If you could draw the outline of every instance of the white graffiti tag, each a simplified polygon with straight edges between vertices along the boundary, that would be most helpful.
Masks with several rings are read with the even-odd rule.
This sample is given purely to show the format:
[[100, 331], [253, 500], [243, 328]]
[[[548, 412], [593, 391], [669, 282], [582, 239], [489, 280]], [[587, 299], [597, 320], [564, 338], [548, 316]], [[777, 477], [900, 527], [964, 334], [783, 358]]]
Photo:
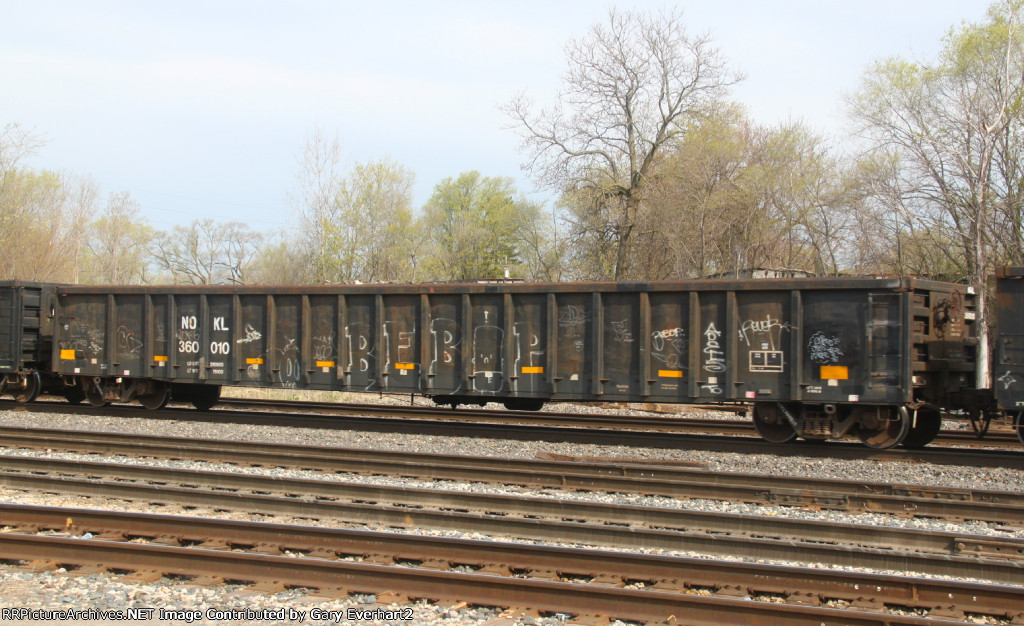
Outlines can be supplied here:
[[790, 326], [789, 322], [784, 323], [768, 314], [766, 314], [764, 318], [755, 320], [752, 319], [744, 321], [739, 330], [739, 339], [749, 346], [752, 345], [751, 340], [761, 336], [766, 336], [768, 340], [763, 349], [767, 349], [776, 350], [776, 335], [781, 335], [782, 330], [788, 330]]
[[840, 347], [840, 338], [827, 335], [820, 330], [811, 336], [808, 342], [808, 349], [810, 360], [815, 363], [821, 364], [838, 363], [843, 353]]
[[252, 327], [252, 325], [247, 323], [245, 327], [245, 338], [238, 339], [236, 343], [242, 344], [243, 343], [250, 343], [258, 340], [262, 338], [262, 334], [258, 331]]
[[705, 371], [717, 373], [726, 371], [725, 353], [721, 346], [719, 339], [723, 333], [716, 328], [714, 322], [711, 322], [704, 333], [705, 341], [705, 346], [703, 350], [705, 356], [703, 367]]
[[1018, 382], [1011, 371], [1007, 370], [1004, 374], [997, 379], [997, 380], [1003, 384], [1004, 390], [1010, 388], [1014, 384]]

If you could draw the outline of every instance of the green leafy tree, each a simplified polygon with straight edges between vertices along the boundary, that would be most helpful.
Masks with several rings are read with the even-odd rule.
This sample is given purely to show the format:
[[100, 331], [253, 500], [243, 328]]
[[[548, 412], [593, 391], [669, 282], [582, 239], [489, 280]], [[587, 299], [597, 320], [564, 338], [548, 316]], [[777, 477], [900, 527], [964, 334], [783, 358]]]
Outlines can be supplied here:
[[339, 221], [335, 224], [338, 246], [341, 251], [342, 275], [349, 280], [372, 282], [407, 280], [412, 278], [416, 247], [412, 227], [413, 218], [412, 201], [413, 173], [392, 160], [386, 159], [357, 164], [339, 186], [335, 201]]
[[424, 277], [437, 280], [469, 280], [504, 277], [505, 268], [513, 268], [518, 274], [520, 270], [521, 236], [539, 217], [539, 208], [535, 205], [517, 198], [511, 178], [482, 176], [478, 171], [462, 173], [458, 178], [447, 178], [436, 185], [433, 194], [424, 207], [420, 223], [426, 238], [425, 246], [429, 253], [422, 263]]
[[310, 279], [318, 283], [340, 283], [408, 280], [414, 277], [417, 247], [414, 242], [412, 199], [413, 173], [389, 158], [356, 164], [347, 172], [343, 171], [340, 161], [340, 140], [326, 138], [318, 128], [307, 143], [300, 161], [300, 186], [296, 204], [302, 230], [301, 243], [306, 253]]
[[283, 233], [265, 235], [265, 239], [251, 265], [247, 276], [248, 280], [247, 284], [280, 285], [301, 285], [313, 282], [309, 260], [300, 241]]

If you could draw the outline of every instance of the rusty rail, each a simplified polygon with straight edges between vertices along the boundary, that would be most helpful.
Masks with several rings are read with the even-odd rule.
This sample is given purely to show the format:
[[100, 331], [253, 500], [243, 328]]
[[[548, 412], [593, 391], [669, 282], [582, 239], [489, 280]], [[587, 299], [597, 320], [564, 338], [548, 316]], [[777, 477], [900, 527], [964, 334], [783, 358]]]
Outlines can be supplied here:
[[[651, 548], [756, 559], [831, 563], [837, 566], [920, 572], [931, 575], [976, 578], [1014, 585], [1024, 578], [1024, 561], [1019, 560], [1024, 542], [985, 537], [763, 517], [688, 512], [684, 510], [610, 505], [532, 497], [520, 497], [280, 478], [226, 473], [198, 472], [116, 464], [91, 463], [5, 456], [6, 472], [0, 472], [0, 484], [19, 489], [55, 490], [67, 493], [258, 512], [308, 518], [333, 518], [355, 523], [400, 527], [452, 529], [537, 540], [561, 541], [633, 549]], [[83, 474], [116, 482], [42, 476], [42, 472]], [[726, 535], [722, 532], [745, 533], [755, 536]], [[859, 547], [864, 545], [886, 546], [890, 549]], [[683, 531], [652, 528], [687, 528]], [[932, 549], [932, 553], [906, 551]], [[13, 473], [19, 468], [28, 474]]]
[[[733, 415], [716, 419], [684, 417], [680, 414], [663, 412], [656, 416], [570, 413], [546, 410], [542, 412], [460, 408], [456, 412], [444, 407], [416, 406], [385, 406], [369, 404], [237, 398], [226, 397], [220, 400], [219, 405], [239, 409], [248, 408], [326, 412], [348, 415], [388, 415], [398, 411], [410, 418], [448, 419], [455, 421], [483, 422], [614, 429], [619, 430], [648, 430], [658, 432], [695, 433], [751, 436], [755, 433], [751, 420], [746, 417], [753, 409], [750, 404], [731, 404], [719, 405], [693, 404], [675, 405], [690, 412], [699, 411]], [[1013, 430], [990, 430], [982, 439], [970, 430], [942, 430], [936, 441], [970, 447], [985, 446], [999, 446], [1014, 450], [1019, 449], [1020, 444]]]
[[[922, 462], [951, 465], [1024, 469], [1024, 455], [1018, 442], [1003, 449], [929, 448], [918, 450], [897, 449], [875, 450], [858, 443], [830, 442], [801, 442], [793, 444], [774, 444], [754, 437], [701, 435], [669, 432], [646, 432], [638, 430], [615, 430], [608, 428], [542, 426], [518, 424], [473, 423], [408, 415], [405, 407], [386, 407], [388, 416], [315, 415], [283, 412], [238, 411], [225, 409], [207, 412], [176, 408], [145, 412], [145, 419], [176, 420], [213, 423], [238, 423], [326, 429], [508, 439], [516, 440], [564, 442], [666, 449], [692, 449], [750, 454], [769, 454], [777, 456], [826, 457], [841, 459], [868, 459], [882, 461]], [[41, 413], [59, 412], [63, 414], [104, 415], [137, 418], [141, 415], [136, 407], [122, 406], [96, 407], [49, 403], [18, 405], [10, 403], [13, 410]]]
[[849, 601], [881, 608], [885, 604], [902, 605], [932, 611], [970, 613], [1012, 618], [1023, 610], [1024, 588], [862, 573], [856, 576], [828, 570], [587, 549], [423, 536], [407, 534], [178, 516], [22, 505], [0, 505], [0, 525], [36, 532], [53, 531], [120, 540], [146, 539], [168, 545], [189, 543], [265, 553], [313, 553], [322, 558], [358, 557], [377, 564], [418, 562], [427, 568], [442, 569], [466, 565], [494, 575], [508, 575], [513, 571], [532, 578], [576, 578], [613, 586], [641, 582], [649, 588], [703, 589], [731, 597], [743, 592], [748, 597], [769, 595], [801, 602]]
[[877, 625], [898, 624], [935, 626], [943, 621], [829, 608], [707, 597], [653, 590], [620, 589], [603, 586], [450, 572], [339, 561], [175, 547], [0, 533], [0, 548], [7, 559], [38, 560], [91, 565], [117, 569], [151, 571], [193, 576], [200, 575], [226, 577], [242, 582], [270, 582], [316, 588], [326, 591], [376, 593], [387, 589], [410, 597], [467, 602], [496, 606], [529, 606], [536, 609], [646, 621], [679, 621], [682, 615], [688, 624], [762, 624], [768, 622], [815, 625], [830, 624]]
[[1019, 526], [1024, 525], [1024, 494], [1009, 492], [777, 476], [767, 476], [644, 465], [585, 463], [461, 456], [316, 446], [304, 446], [186, 438], [116, 434], [98, 432], [0, 427], [0, 446], [61, 450], [206, 461], [213, 459], [226, 463], [310, 469], [326, 472], [379, 473], [429, 480], [441, 479], [618, 492], [681, 498], [697, 498], [792, 506], [809, 506], [854, 512], [868, 512], [958, 520], [973, 519]]

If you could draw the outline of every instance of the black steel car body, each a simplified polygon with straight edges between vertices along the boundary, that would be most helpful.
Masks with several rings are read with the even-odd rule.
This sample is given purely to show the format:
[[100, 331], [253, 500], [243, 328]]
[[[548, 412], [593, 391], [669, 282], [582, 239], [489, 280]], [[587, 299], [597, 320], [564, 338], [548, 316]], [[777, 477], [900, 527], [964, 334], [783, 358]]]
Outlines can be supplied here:
[[54, 285], [21, 281], [2, 281], [0, 285], [0, 390], [13, 394], [20, 402], [27, 402], [36, 398], [43, 389], [45, 382], [49, 381], [50, 362], [53, 336], [52, 313]]
[[908, 437], [929, 440], [951, 395], [973, 384], [975, 361], [973, 295], [962, 285], [912, 279], [805, 278], [624, 283], [357, 285], [305, 287], [116, 287], [61, 286], [55, 289], [53, 371], [80, 386], [93, 403], [139, 398], [146, 406], [161, 406], [169, 396], [211, 406], [222, 385], [422, 394], [448, 405], [502, 401], [510, 408], [537, 409], [546, 402], [589, 401], [753, 404], [759, 432], [771, 440], [786, 441], [796, 436], [829, 437], [855, 432], [870, 445], [885, 447]]
[[1024, 411], [1024, 267], [999, 267], [996, 276], [996, 300], [994, 310], [997, 322], [995, 347], [992, 372], [995, 395], [1000, 408], [1019, 414]]

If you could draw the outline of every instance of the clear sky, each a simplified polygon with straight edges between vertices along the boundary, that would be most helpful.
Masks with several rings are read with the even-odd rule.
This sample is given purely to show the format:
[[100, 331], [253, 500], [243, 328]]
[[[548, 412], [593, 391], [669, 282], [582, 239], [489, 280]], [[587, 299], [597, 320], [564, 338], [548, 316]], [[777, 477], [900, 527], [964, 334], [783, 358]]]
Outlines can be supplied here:
[[[113, 1], [0, 0], [0, 126], [13, 122], [44, 136], [49, 143], [26, 165], [93, 177], [104, 193], [128, 191], [154, 226], [163, 229], [204, 217], [248, 222], [257, 231], [293, 226], [296, 217], [288, 197], [297, 189], [298, 155], [316, 127], [340, 138], [345, 164], [390, 157], [416, 174], [415, 205], [423, 205], [438, 181], [474, 169], [487, 176], [511, 176], [523, 192], [534, 192], [529, 178], [520, 170], [519, 140], [497, 107], [524, 89], [540, 103], [551, 102], [565, 67], [563, 44], [605, 19], [612, 4], [580, 0], [404, 1]], [[748, 76], [732, 93], [759, 123], [772, 124], [800, 118], [824, 134], [842, 133], [842, 94], [851, 92], [873, 60], [896, 55], [931, 60], [950, 26], [983, 20], [989, 2], [974, 0], [688, 0], [675, 3], [622, 0], [618, 9], [681, 7], [691, 33], [709, 32], [732, 66]]]

